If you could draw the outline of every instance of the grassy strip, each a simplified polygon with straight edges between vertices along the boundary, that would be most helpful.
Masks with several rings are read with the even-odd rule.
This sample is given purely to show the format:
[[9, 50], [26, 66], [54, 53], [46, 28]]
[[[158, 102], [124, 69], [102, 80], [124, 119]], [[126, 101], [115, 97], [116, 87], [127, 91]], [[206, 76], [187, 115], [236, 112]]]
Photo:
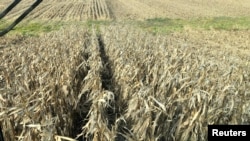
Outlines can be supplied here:
[[[30, 22], [27, 22], [19, 24], [11, 31], [7, 34], [18, 34], [30, 36], [38, 36], [39, 34], [49, 32], [60, 29], [64, 24], [61, 22], [55, 22], [47, 23], [41, 22], [34, 21]], [[2, 30], [8, 27], [11, 23], [12, 22], [6, 21], [1, 21], [0, 24], [0, 30]]]
[[59, 30], [64, 24], [60, 22], [43, 23], [41, 22], [31, 22], [27, 24], [21, 24], [16, 27], [12, 32], [15, 33], [22, 33], [20, 34], [24, 35], [36, 36], [42, 33], [50, 32], [52, 31]]
[[[10, 34], [19, 34], [33, 36], [40, 35], [38, 34], [49, 32], [60, 29], [62, 27], [66, 27], [70, 25], [76, 24], [81, 25], [85, 28], [90, 28], [94, 27], [98, 30], [100, 26], [107, 26], [111, 24], [122, 24], [135, 26], [140, 28], [146, 31], [148, 31], [154, 34], [165, 34], [178, 31], [182, 31], [186, 28], [198, 29], [209, 30], [213, 29], [218, 30], [246, 30], [250, 29], [250, 17], [240, 17], [236, 18], [226, 17], [216, 17], [212, 18], [201, 18], [185, 20], [181, 19], [158, 18], [151, 19], [147, 19], [143, 21], [124, 21], [121, 23], [114, 21], [93, 20], [73, 22], [63, 22], [65, 21], [57, 22], [51, 22], [47, 23], [35, 21], [22, 23], [13, 29]], [[7, 26], [9, 23], [5, 21], [0, 21], [0, 30]]]
[[[27, 36], [38, 36], [41, 34], [49, 32], [58, 30], [61, 28], [66, 28], [72, 25], [79, 25], [83, 27], [84, 28], [89, 28], [87, 29], [93, 28], [97, 29], [98, 32], [100, 27], [101, 26], [106, 25], [106, 26], [111, 24], [111, 21], [92, 20], [89, 20], [85, 21], [63, 21], [53, 21], [49, 22], [37, 21], [26, 22], [19, 24], [11, 31], [7, 34], [14, 35], [19, 34]], [[0, 31], [8, 27], [11, 23], [12, 22], [6, 21], [0, 21]]]
[[105, 20], [89, 20], [85, 23], [84, 24], [88, 29], [95, 28], [98, 33], [100, 32], [100, 26], [108, 26], [115, 23], [115, 21]]
[[146, 21], [137, 22], [137, 26], [150, 32], [155, 33], [167, 33], [177, 31], [181, 31], [188, 27], [194, 29], [202, 29], [209, 30], [213, 29], [220, 30], [245, 30], [250, 29], [250, 17], [240, 17], [236, 18], [226, 17], [215, 17], [213, 18], [202, 18], [185, 20], [179, 19], [158, 18], [150, 19], [144, 20]]

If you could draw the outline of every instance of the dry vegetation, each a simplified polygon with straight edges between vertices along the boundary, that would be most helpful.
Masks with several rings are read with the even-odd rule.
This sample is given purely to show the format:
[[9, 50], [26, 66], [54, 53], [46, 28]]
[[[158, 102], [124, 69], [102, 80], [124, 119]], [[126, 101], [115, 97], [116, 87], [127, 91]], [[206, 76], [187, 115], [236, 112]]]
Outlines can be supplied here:
[[[69, 140], [78, 137], [78, 140], [184, 140], [207, 140], [207, 124], [249, 124], [250, 120], [249, 110], [250, 106], [250, 82], [249, 63], [250, 59], [247, 55], [249, 51], [249, 32], [233, 31], [229, 32], [209, 31], [198, 31], [188, 30], [183, 33], [174, 33], [167, 36], [154, 36], [130, 27], [112, 26], [104, 28], [98, 33], [93, 29], [89, 31], [79, 30], [80, 27], [72, 27], [44, 35], [39, 38], [12, 37], [16, 39], [1, 38], [1, 60], [0, 64], [1, 82], [1, 95], [0, 100], [1, 108], [0, 119], [6, 141], [19, 140], [44, 140], [58, 140], [62, 139]], [[199, 41], [196, 36], [204, 38]]]
[[228, 16], [232, 17], [243, 16], [249, 16], [250, 10], [250, 4], [249, 0], [192, 0], [106, 0], [108, 1], [112, 10], [113, 16], [117, 19], [145, 19], [159, 17], [179, 18], [184, 19], [202, 17]]
[[110, 18], [110, 13], [106, 3], [106, 0], [88, 0], [86, 12], [87, 13], [87, 17], [88, 17], [92, 19], [106, 19]]
[[[72, 129], [75, 125], [73, 117], [77, 117], [74, 114], [75, 108], [73, 108], [76, 104], [76, 99], [77, 83], [78, 76], [88, 72], [81, 68], [82, 72], [78, 71], [81, 67], [80, 64], [84, 62], [84, 58], [80, 54], [84, 52], [81, 42], [84, 42], [84, 34], [76, 33], [72, 36], [66, 32], [62, 31], [57, 33], [44, 36], [43, 38], [32, 39], [20, 38], [18, 44], [10, 43], [7, 42], [0, 45], [5, 44], [9, 47], [1, 51], [1, 76], [3, 77], [1, 91], [1, 125], [7, 141], [20, 140], [25, 140], [29, 141], [42, 140], [46, 141], [55, 139], [55, 135], [74, 135], [76, 131]], [[73, 39], [73, 37], [76, 37], [79, 36], [79, 38]], [[72, 31], [76, 31], [76, 29], [72, 29]], [[64, 36], [60, 36], [63, 32]]]
[[[43, 0], [43, 1], [28, 17], [28, 19], [37, 20], [37, 19], [42, 20], [49, 21], [53, 20], [62, 21], [81, 21], [89, 19], [109, 19], [110, 17], [110, 13], [107, 4], [106, 5], [106, 0], [67, 0], [69, 1], [61, 0]], [[17, 7], [13, 9], [7, 17], [7, 19], [10, 19], [15, 18], [25, 11], [24, 10], [34, 2], [34, 0], [25, 0], [20, 3]], [[11, 3], [11, 1], [1, 0], [0, 1], [1, 5], [0, 6], [1, 9], [4, 9], [7, 5]]]
[[[160, 35], [153, 35], [128, 24], [124, 26], [120, 23], [113, 25], [87, 28], [79, 24], [73, 25], [64, 24], [60, 30], [35, 36], [28, 36], [16, 34], [10, 34], [0, 38], [0, 124], [6, 141], [92, 141], [166, 141], [183, 141], [196, 140], [203, 141], [207, 140], [207, 124], [250, 124], [250, 33], [249, 29], [221, 31], [212, 29], [208, 30], [193, 29], [186, 27], [181, 31]], [[227, 4], [221, 12], [216, 10], [225, 5], [225, 0], [218, 1], [214, 0], [210, 1], [186, 0], [167, 1], [159, 0], [152, 1], [146, 0], [115, 0], [73, 0], [66, 2], [62, 0], [45, 0], [27, 19], [70, 21], [79, 21], [89, 19], [107, 19], [146, 18], [166, 16], [173, 18], [184, 18], [204, 16], [244, 16], [249, 12], [250, 6], [246, 0], [240, 0], [236, 2], [232, 0], [227, 0]], [[28, 0], [23, 2], [7, 16], [7, 21], [19, 15], [24, 7], [34, 0]], [[6, 5], [6, 1], [0, 0], [0, 8]], [[193, 13], [186, 12], [195, 7]]]
[[[130, 19], [145, 19], [159, 17], [179, 18], [184, 19], [190, 18], [205, 17], [209, 17], [228, 16], [232, 17], [243, 16], [249, 16], [250, 10], [250, 4], [249, 0], [201, 0], [159, 0], [43, 0], [43, 3], [31, 13], [27, 19], [38, 20], [36, 19], [48, 21], [54, 20], [73, 21], [82, 21], [88, 19], [115, 19], [119, 20]], [[17, 16], [25, 10], [34, 0], [25, 0], [20, 3], [8, 16], [9, 20], [10, 19]], [[2, 9], [12, 1], [0, 0], [0, 9]]]

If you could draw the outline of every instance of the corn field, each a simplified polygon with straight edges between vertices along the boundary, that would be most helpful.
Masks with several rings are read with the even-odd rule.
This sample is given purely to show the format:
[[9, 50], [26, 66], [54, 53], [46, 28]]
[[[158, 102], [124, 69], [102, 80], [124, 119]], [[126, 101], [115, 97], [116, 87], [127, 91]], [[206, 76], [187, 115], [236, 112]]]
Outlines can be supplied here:
[[61, 141], [65, 140], [70, 141], [111, 141], [115, 140], [120, 141], [162, 141], [167, 140], [171, 141], [178, 140], [186, 141], [191, 140], [207, 141], [207, 124], [250, 124], [250, 93], [249, 40], [249, 31], [207, 31], [187, 30], [181, 33], [174, 33], [167, 35], [153, 35], [129, 26], [112, 25], [101, 27], [99, 32], [94, 28], [89, 29], [73, 26], [42, 35], [38, 38], [21, 36], [11, 37], [4, 37], [0, 39], [0, 108], [0, 121], [4, 136], [6, 141]]

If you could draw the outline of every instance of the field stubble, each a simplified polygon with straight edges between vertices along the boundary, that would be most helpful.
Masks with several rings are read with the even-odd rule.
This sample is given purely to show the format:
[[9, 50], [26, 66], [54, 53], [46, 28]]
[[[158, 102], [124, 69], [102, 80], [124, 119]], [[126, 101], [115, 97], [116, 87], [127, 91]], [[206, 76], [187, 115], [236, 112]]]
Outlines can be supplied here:
[[[111, 18], [110, 12], [107, 3], [106, 5], [106, 0], [71, 0], [67, 1], [59, 0], [43, 0], [43, 1], [34, 11], [29, 14], [28, 19], [31, 20], [37, 19], [47, 21], [83, 21], [89, 19], [97, 19], [106, 20]], [[27, 0], [23, 1], [18, 5], [8, 14], [6, 19], [9, 20], [16, 18], [28, 8], [34, 1], [35, 0]], [[1, 4], [0, 6], [2, 10], [3, 9], [12, 1], [7, 1], [0, 0]]]
[[102, 27], [99, 33], [95, 29], [87, 31], [83, 30], [79, 27], [73, 27], [35, 37], [28, 38], [21, 36], [10, 39], [6, 37], [1, 38], [0, 63], [1, 84], [0, 90], [1, 94], [0, 101], [0, 121], [6, 141], [19, 140], [59, 140], [63, 138], [70, 140], [78, 136], [79, 140], [189, 140], [206, 140], [207, 134], [207, 124], [249, 124], [250, 82], [249, 63], [250, 59], [247, 55], [249, 51], [249, 31], [209, 31], [187, 30], [181, 33], [174, 33], [164, 36], [155, 36], [130, 27], [116, 26]]
[[[173, 1], [169, 0], [65, 0], [67, 1], [59, 0], [44, 0], [27, 18], [30, 20], [38, 19], [48, 21], [54, 20], [61, 21], [61, 20], [66, 21], [83, 21], [89, 19], [99, 19], [103, 20], [112, 19], [120, 20], [129, 19], [137, 20], [157, 18], [186, 19], [194, 18], [215, 17], [224, 17], [222, 16], [231, 17], [242, 17], [249, 16], [250, 10], [250, 5], [249, 0], [205, 0], [201, 1], [197, 0], [177, 0]], [[35, 1], [33, 0], [24, 0], [15, 8], [8, 14], [7, 19], [11, 19], [15, 18], [21, 14], [29, 6]], [[0, 9], [3, 9], [12, 1], [0, 0]]]
[[250, 6], [249, 0], [237, 0], [239, 1], [231, 0], [201, 0], [203, 1], [197, 0], [157, 0], [109, 0], [110, 6], [114, 14], [113, 16], [117, 19], [146, 19], [163, 17], [167, 17], [173, 19], [185, 19], [201, 17], [215, 17], [226, 16], [230, 17], [245, 16], [249, 16], [249, 12]]

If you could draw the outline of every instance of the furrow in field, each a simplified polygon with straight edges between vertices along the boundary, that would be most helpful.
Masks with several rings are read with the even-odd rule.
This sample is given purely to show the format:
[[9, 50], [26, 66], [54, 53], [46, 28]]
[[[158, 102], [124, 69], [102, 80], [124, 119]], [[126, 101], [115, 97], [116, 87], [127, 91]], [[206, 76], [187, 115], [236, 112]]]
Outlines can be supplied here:
[[37, 19], [43, 18], [47, 18], [45, 17], [44, 16], [46, 12], [50, 11], [50, 9], [54, 8], [50, 6], [52, 5], [48, 4], [45, 4], [43, 5], [38, 6], [36, 10], [31, 13], [30, 14], [28, 17], [30, 19], [36, 19], [39, 18]]
[[[36, 9], [29, 14], [28, 18], [31, 19], [39, 18], [39, 20], [74, 20], [95, 19], [106, 19], [110, 18], [109, 11], [105, 0], [89, 0], [83, 1], [79, 0], [67, 1], [67, 2], [59, 0], [52, 1], [46, 0], [44, 0]], [[29, 0], [23, 2], [11, 11], [8, 15], [6, 19], [10, 19], [15, 18], [23, 13], [34, 1]], [[5, 4], [8, 5], [5, 1], [4, 4], [0, 4], [2, 8]]]
[[87, 1], [87, 7], [89, 7], [84, 10], [87, 13], [87, 17], [90, 19], [108, 19], [110, 18], [109, 13], [109, 9], [107, 7], [106, 1], [104, 0], [91, 0]]
[[98, 14], [96, 4], [96, 0], [93, 0], [92, 3], [92, 7], [93, 9], [92, 14], [94, 18], [94, 19], [98, 19]]
[[67, 5], [66, 6], [64, 10], [60, 15], [61, 20], [66, 20], [64, 19], [70, 18], [70, 15], [69, 15], [71, 11], [72, 8], [76, 8], [72, 6], [74, 5], [71, 3]]
[[[79, 18], [79, 20], [87, 19], [85, 18], [87, 13], [85, 11], [86, 7], [85, 4], [81, 4], [80, 6], [79, 4], [79, 11], [76, 11], [75, 15], [80, 17]], [[79, 15], [80, 15], [81, 16], [79, 16]]]
[[98, 18], [100, 18], [102, 14], [101, 12], [102, 8], [100, 4], [100, 1], [99, 0], [94, 0], [96, 1], [95, 4], [97, 13], [96, 11], [97, 15], [98, 13]]
[[107, 18], [111, 18], [110, 11], [108, 10], [110, 10], [107, 5], [108, 5], [106, 0], [105, 1], [105, 3], [103, 0], [104, 9], [107, 16]]
[[101, 0], [100, 2], [101, 8], [102, 6], [101, 12], [102, 14], [102, 18], [110, 18], [109, 9], [108, 9], [106, 0]]
[[91, 10], [91, 16], [94, 20], [95, 19], [97, 18], [95, 14], [95, 12], [94, 1], [92, 0], [90, 4]]

